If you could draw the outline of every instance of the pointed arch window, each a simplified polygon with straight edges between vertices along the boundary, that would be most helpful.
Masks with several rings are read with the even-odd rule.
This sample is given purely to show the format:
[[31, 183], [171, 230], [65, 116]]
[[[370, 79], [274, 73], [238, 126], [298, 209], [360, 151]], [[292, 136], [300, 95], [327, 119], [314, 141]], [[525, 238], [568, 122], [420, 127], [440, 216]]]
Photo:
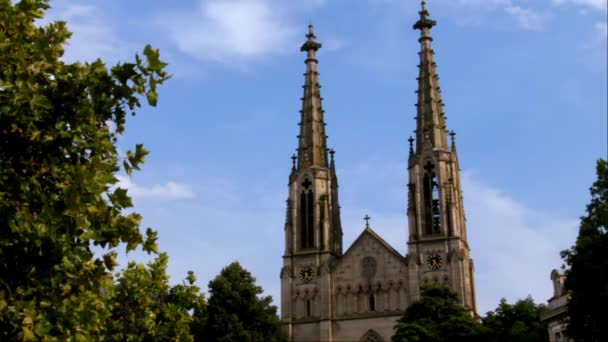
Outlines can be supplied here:
[[311, 300], [309, 299], [307, 300], [306, 301], [306, 317], [311, 317]]
[[372, 312], [376, 311], [376, 304], [375, 297], [372, 293], [369, 297], [369, 311]]
[[435, 166], [429, 161], [424, 167], [425, 172], [423, 178], [424, 204], [425, 232], [428, 234], [435, 234], [440, 232], [440, 198], [438, 182], [436, 174], [434, 171]]
[[368, 330], [362, 337], [360, 340], [362, 342], [382, 342], [383, 340], [382, 338], [376, 331], [372, 330]]
[[302, 184], [303, 189], [300, 195], [300, 201], [299, 205], [300, 213], [300, 248], [305, 249], [314, 247], [314, 194], [311, 188], [312, 183], [306, 178]]

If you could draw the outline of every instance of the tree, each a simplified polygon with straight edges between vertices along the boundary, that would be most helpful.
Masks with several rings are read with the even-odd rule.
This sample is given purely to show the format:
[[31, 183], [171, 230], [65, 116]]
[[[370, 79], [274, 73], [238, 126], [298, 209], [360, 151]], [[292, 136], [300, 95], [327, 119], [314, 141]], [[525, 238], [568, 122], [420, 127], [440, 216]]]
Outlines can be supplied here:
[[608, 326], [606, 322], [606, 308], [608, 308], [608, 164], [606, 160], [599, 159], [596, 167], [597, 179], [590, 188], [591, 200], [586, 209], [587, 214], [581, 218], [579, 233], [575, 245], [569, 249], [562, 252], [562, 257], [567, 265], [565, 286], [569, 293], [568, 312], [569, 318], [567, 334], [574, 339], [584, 341], [608, 341]]
[[193, 341], [190, 331], [190, 326], [192, 318], [188, 310], [192, 310], [205, 303], [203, 295], [199, 293], [199, 288], [194, 285], [196, 280], [192, 272], [189, 272], [185, 282], [171, 287], [168, 283], [169, 278], [166, 273], [166, 269], [168, 258], [165, 253], [161, 253], [158, 257], [146, 266], [133, 262], [129, 263], [127, 268], [122, 273], [108, 297], [111, 313], [107, 330], [104, 335], [109, 341], [157, 341], [168, 337], [181, 341]]
[[482, 321], [483, 325], [486, 329], [486, 335], [485, 340], [489, 342], [508, 342], [512, 341], [531, 342], [549, 342], [546, 323], [542, 322], [540, 316], [547, 308], [543, 305], [536, 305], [530, 296], [525, 299], [519, 300], [514, 304], [508, 304], [503, 297], [495, 311], [488, 312]]
[[209, 298], [204, 321], [204, 327], [193, 330], [203, 331], [203, 335], [195, 336], [197, 341], [272, 341], [284, 341], [285, 337], [280, 330], [280, 322], [276, 312], [277, 308], [271, 304], [272, 300], [271, 296], [260, 297], [263, 291], [261, 287], [255, 285], [255, 278], [237, 262], [233, 262], [222, 270], [218, 276], [209, 283]]
[[[134, 114], [143, 97], [151, 107], [157, 103], [156, 87], [168, 78], [158, 52], [147, 45], [143, 51], [143, 59], [136, 54], [134, 63], [122, 63], [109, 68], [100, 60], [90, 63], [66, 63], [62, 61], [63, 46], [71, 35], [63, 21], [54, 22], [38, 28], [33, 21], [44, 16], [49, 0], [23, 0], [15, 4], [8, 0], [0, 1], [0, 340], [32, 340], [43, 337], [64, 340], [100, 340], [113, 313], [106, 299], [114, 284], [110, 273], [116, 265], [116, 249], [122, 245], [130, 252], [138, 247], [149, 253], [157, 252], [156, 232], [148, 228], [145, 238], [139, 231], [141, 216], [136, 213], [127, 214], [124, 210], [133, 206], [126, 190], [116, 187], [116, 172], [123, 171], [129, 174], [141, 164], [147, 152], [140, 144], [123, 159], [119, 159], [115, 145], [118, 136], [124, 132], [127, 113]], [[126, 270], [125, 276], [117, 286], [118, 295], [123, 291], [122, 285], [135, 270]], [[93, 254], [92, 246], [100, 246], [104, 253]]]
[[410, 305], [395, 327], [395, 334], [392, 338], [392, 342], [429, 342], [472, 341], [481, 340], [483, 329], [479, 322], [474, 319], [467, 310], [458, 303], [458, 296], [456, 292], [446, 287], [431, 286], [423, 288], [420, 300]]

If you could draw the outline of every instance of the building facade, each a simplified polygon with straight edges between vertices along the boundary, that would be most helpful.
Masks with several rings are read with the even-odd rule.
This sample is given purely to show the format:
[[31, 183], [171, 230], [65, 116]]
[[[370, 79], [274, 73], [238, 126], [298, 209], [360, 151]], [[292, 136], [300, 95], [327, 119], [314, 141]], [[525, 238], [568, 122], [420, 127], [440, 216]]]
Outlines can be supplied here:
[[472, 261], [468, 244], [457, 153], [453, 132], [448, 133], [430, 33], [436, 22], [431, 19], [423, 1], [419, 19], [414, 26], [420, 33], [420, 58], [417, 97], [417, 109], [415, 138], [410, 137], [408, 168], [409, 175], [407, 213], [409, 226], [408, 253], [404, 257], [373, 231], [368, 222], [360, 235], [347, 250], [343, 250], [337, 175], [333, 151], [327, 145], [316, 53], [320, 47], [311, 25], [301, 51], [306, 53], [306, 68], [297, 155], [292, 156], [292, 168], [290, 173], [285, 225], [285, 248], [281, 273], [281, 320], [291, 341], [390, 341], [395, 323], [411, 303], [419, 299], [421, 286], [435, 284], [447, 285], [459, 294], [462, 305], [475, 314], [475, 293]]
[[566, 322], [568, 318], [567, 308], [568, 300], [568, 294], [565, 288], [566, 274], [561, 270], [555, 269], [550, 273], [550, 278], [553, 284], [554, 294], [548, 301], [547, 310], [541, 315], [541, 319], [547, 323], [548, 334], [550, 342], [560, 342], [573, 341], [565, 334], [566, 326]]

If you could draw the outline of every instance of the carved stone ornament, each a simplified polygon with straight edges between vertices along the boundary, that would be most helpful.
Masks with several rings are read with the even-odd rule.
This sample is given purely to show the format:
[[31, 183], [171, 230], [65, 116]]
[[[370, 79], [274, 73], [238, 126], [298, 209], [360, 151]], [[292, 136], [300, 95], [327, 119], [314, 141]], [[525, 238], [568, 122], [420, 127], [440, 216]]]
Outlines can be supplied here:
[[362, 259], [362, 273], [363, 277], [368, 279], [373, 277], [376, 273], [377, 266], [377, 262], [376, 259], [370, 256], [368, 256]]

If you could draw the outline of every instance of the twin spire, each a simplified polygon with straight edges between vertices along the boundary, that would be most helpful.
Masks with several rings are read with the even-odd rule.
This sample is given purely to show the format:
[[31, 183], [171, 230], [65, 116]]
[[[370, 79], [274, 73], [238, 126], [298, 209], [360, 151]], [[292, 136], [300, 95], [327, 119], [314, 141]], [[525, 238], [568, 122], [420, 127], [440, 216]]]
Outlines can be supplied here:
[[[430, 32], [431, 28], [436, 25], [436, 21], [429, 18], [429, 13], [426, 7], [426, 1], [421, 1], [420, 19], [413, 25], [414, 29], [420, 30], [420, 50], [419, 54], [420, 58], [417, 97], [417, 102], [415, 151], [413, 141], [410, 138], [410, 155], [416, 154], [427, 148], [449, 150], [448, 135], [446, 128], [446, 120], [439, 82]], [[305, 80], [302, 102], [299, 142], [297, 158], [293, 158], [293, 170], [300, 170], [315, 166], [327, 168], [331, 166], [328, 160], [328, 153], [331, 153], [333, 163], [333, 151], [329, 151], [327, 147], [327, 137], [325, 133], [324, 112], [322, 108], [322, 100], [318, 78], [316, 51], [322, 47], [316, 40], [312, 24], [309, 24], [306, 39], [300, 50], [307, 53]], [[454, 134], [451, 134], [451, 148], [455, 150]]]

